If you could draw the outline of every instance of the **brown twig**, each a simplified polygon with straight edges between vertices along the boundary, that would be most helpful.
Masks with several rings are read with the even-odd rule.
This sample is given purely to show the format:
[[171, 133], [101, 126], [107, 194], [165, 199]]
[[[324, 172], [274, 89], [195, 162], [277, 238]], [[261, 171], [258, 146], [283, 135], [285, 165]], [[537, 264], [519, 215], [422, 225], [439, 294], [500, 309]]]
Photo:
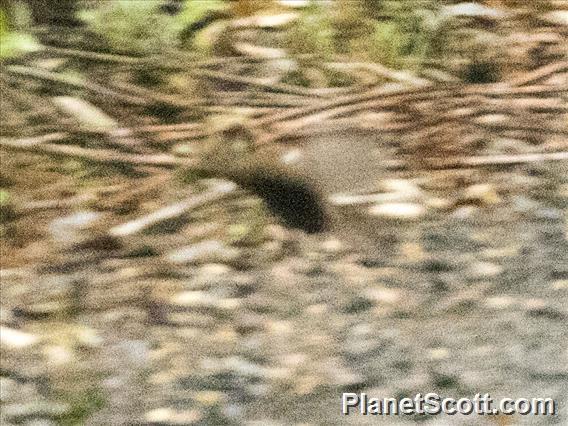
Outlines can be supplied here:
[[[73, 157], [101, 163], [118, 163], [136, 165], [146, 165], [171, 167], [178, 166], [190, 166], [193, 164], [190, 160], [181, 158], [166, 154], [143, 155], [123, 153], [104, 149], [89, 149], [71, 145], [55, 144], [46, 143], [43, 138], [16, 139], [0, 138], [0, 147], [33, 152], [40, 154], [49, 154]], [[64, 134], [51, 134], [52, 140], [61, 140]]]
[[325, 64], [327, 67], [343, 70], [348, 70], [361, 69], [372, 73], [381, 78], [400, 82], [417, 86], [423, 86], [431, 84], [429, 80], [416, 76], [409, 72], [392, 70], [378, 63], [360, 62], [330, 62]]
[[10, 140], [5, 138], [0, 138], [0, 143], [2, 146], [21, 147], [22, 150], [29, 149], [38, 145], [45, 144], [49, 142], [66, 140], [70, 135], [66, 133], [51, 133], [43, 135], [34, 137], [24, 138], [14, 140]]
[[129, 56], [116, 54], [100, 53], [96, 52], [73, 49], [62, 48], [51, 46], [45, 46], [43, 50], [45, 53], [54, 54], [60, 56], [77, 58], [108, 63], [109, 62], [128, 65], [146, 63], [147, 59]]
[[[339, 90], [326, 90], [325, 92], [315, 89], [309, 89], [291, 85], [280, 83], [265, 82], [259, 79], [234, 75], [230, 75], [222, 72], [202, 69], [194, 69], [196, 70], [189, 71], [196, 76], [225, 81], [267, 90], [270, 92], [277, 92], [308, 97], [327, 97], [336, 95]], [[340, 89], [339, 92], [344, 91]]]
[[[385, 102], [390, 99], [393, 104], [401, 104], [422, 99], [439, 99], [447, 97], [450, 92], [455, 96], [477, 95], [488, 97], [532, 95], [539, 96], [568, 93], [568, 86], [561, 87], [542, 85], [536, 85], [526, 86], [530, 83], [538, 83], [542, 77], [557, 72], [566, 70], [567, 65], [565, 61], [555, 64], [545, 66], [532, 72], [530, 76], [526, 76], [521, 80], [515, 80], [509, 83], [501, 83], [482, 85], [473, 85], [467, 86], [462, 83], [448, 83], [442, 87], [432, 86], [431, 88], [417, 87], [410, 88], [381, 86], [369, 89], [366, 93], [360, 93], [343, 96], [335, 99], [322, 101], [317, 104], [276, 113], [259, 119], [253, 122], [254, 126], [262, 127], [277, 122], [292, 120], [333, 109], [372, 101]], [[361, 109], [355, 106], [354, 109]]]
[[138, 105], [147, 105], [146, 100], [139, 97], [117, 92], [95, 83], [82, 81], [72, 77], [37, 68], [15, 65], [10, 65], [5, 68], [7, 72], [15, 75], [37, 79], [52, 83], [86, 90], [92, 92], [131, 104]]
[[[162, 172], [163, 170], [156, 169], [152, 167], [148, 167], [149, 170], [145, 170], [150, 176], [141, 180], [142, 179], [137, 179], [131, 184], [121, 189], [114, 194], [105, 194], [105, 196], [97, 200], [97, 206], [101, 207], [104, 209], [112, 209], [138, 197], [138, 195], [147, 193], [165, 184], [167, 180], [171, 179], [170, 173], [166, 172]], [[138, 169], [144, 169], [142, 166]]]
[[522, 154], [516, 155], [471, 156], [473, 157], [450, 158], [442, 160], [429, 159], [425, 159], [424, 162], [429, 168], [440, 169], [445, 169], [469, 167], [503, 165], [515, 165], [529, 163], [551, 161], [568, 161], [568, 151], [563, 151], [559, 152]]
[[525, 85], [538, 83], [547, 77], [550, 77], [551, 75], [568, 71], [568, 61], [561, 61], [556, 63], [548, 64], [530, 72], [521, 77], [520, 77], [509, 82], [510, 86], [525, 86]]
[[[368, 105], [378, 105], [377, 102], [385, 107], [389, 105], [399, 105], [403, 103], [420, 99], [426, 99], [430, 97], [438, 97], [447, 96], [448, 90], [447, 88], [442, 89], [424, 90], [424, 88], [415, 88], [403, 89], [400, 87], [385, 86], [373, 89], [370, 89], [367, 93], [344, 96], [333, 100], [325, 101], [305, 107], [293, 109], [267, 116], [252, 122], [250, 125], [261, 128], [276, 123], [295, 120], [317, 114], [328, 115], [336, 115], [328, 111], [341, 108], [345, 111], [351, 110], [355, 111], [363, 109]], [[311, 121], [308, 117], [307, 121]]]
[[215, 201], [222, 199], [232, 193], [236, 189], [236, 185], [231, 182], [224, 181], [216, 185], [208, 191], [202, 194], [192, 196], [180, 202], [175, 203], [159, 209], [151, 213], [131, 221], [115, 226], [108, 231], [110, 235], [116, 237], [124, 237], [136, 234], [146, 229], [159, 223], [179, 217], [194, 209], [201, 207]]
[[153, 125], [131, 127], [126, 130], [136, 133], [148, 133], [168, 131], [174, 131], [172, 132], [181, 131], [187, 131], [198, 130], [203, 127], [203, 123], [181, 123], [177, 124]]
[[31, 201], [16, 207], [16, 213], [27, 213], [37, 211], [48, 210], [52, 209], [57, 210], [74, 207], [90, 201], [94, 201], [96, 197], [90, 194], [87, 194], [78, 196], [59, 200], [57, 199]]

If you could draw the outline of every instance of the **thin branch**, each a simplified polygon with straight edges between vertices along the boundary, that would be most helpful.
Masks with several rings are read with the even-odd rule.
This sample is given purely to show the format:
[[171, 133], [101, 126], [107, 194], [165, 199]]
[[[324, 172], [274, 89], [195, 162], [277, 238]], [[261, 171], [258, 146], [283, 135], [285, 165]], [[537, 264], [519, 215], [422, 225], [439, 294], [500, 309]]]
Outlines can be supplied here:
[[161, 169], [147, 168], [150, 170], [144, 170], [151, 176], [142, 180], [136, 178], [135, 182], [126, 188], [122, 188], [114, 195], [108, 195], [96, 201], [98, 206], [99, 205], [106, 209], [111, 209], [115, 206], [136, 198], [141, 194], [148, 193], [156, 188], [165, 184], [171, 177], [169, 173], [160, 173]]
[[492, 123], [474, 122], [475, 125], [486, 129], [504, 131], [513, 131], [534, 132], [537, 134], [559, 134], [568, 137], [568, 128], [551, 124], [547, 124], [546, 126], [543, 126], [536, 124], [516, 122], [502, 123]]
[[416, 86], [424, 86], [432, 84], [429, 80], [417, 76], [407, 71], [398, 71], [390, 69], [378, 63], [360, 62], [352, 62], [348, 63], [344, 62], [330, 62], [325, 64], [327, 66], [333, 69], [336, 69], [341, 71], [359, 69], [370, 72], [382, 78]]
[[74, 197], [58, 200], [60, 199], [42, 200], [32, 201], [25, 203], [20, 206], [17, 206], [16, 211], [19, 213], [27, 213], [37, 211], [48, 210], [52, 209], [57, 210], [74, 207], [90, 201], [95, 201], [96, 197], [91, 194], [85, 194]]
[[71, 57], [95, 61], [108, 62], [130, 65], [135, 64], [143, 64], [148, 61], [143, 58], [114, 54], [102, 53], [73, 49], [69, 49], [50, 46], [44, 46], [44, 52], [67, 57]]
[[484, 85], [472, 85], [464, 88], [464, 94], [475, 94], [488, 97], [503, 96], [513, 96], [528, 95], [541, 96], [559, 94], [564, 94], [568, 93], [568, 86], [535, 85], [527, 86], [510, 86], [509, 84], [495, 83], [496, 84]]
[[[364, 109], [368, 103], [379, 106], [395, 105], [399, 105], [411, 101], [422, 99], [447, 97], [449, 91], [448, 88], [436, 89], [425, 91], [423, 87], [403, 89], [399, 86], [394, 86], [390, 85], [371, 89], [367, 92], [362, 94], [349, 95], [330, 100], [323, 101], [306, 107], [296, 108], [270, 115], [254, 121], [251, 124], [256, 127], [263, 128], [268, 125], [302, 118], [317, 114], [327, 115], [329, 110], [340, 108], [346, 108], [346, 110], [356, 110]], [[337, 115], [333, 112], [331, 116]]]
[[236, 190], [236, 184], [231, 182], [223, 181], [215, 186], [205, 193], [192, 196], [182, 201], [157, 210], [149, 214], [128, 222], [116, 226], [110, 229], [109, 234], [115, 237], [124, 237], [139, 233], [159, 223], [177, 218], [195, 209], [224, 198]]
[[568, 151], [560, 151], [562, 152], [540, 153], [510, 155], [476, 156], [441, 160], [425, 159], [424, 162], [428, 168], [443, 169], [482, 166], [505, 165], [513, 165], [549, 161], [568, 161]]
[[331, 109], [362, 103], [375, 101], [386, 102], [391, 99], [393, 103], [401, 104], [422, 99], [440, 99], [444, 97], [448, 98], [448, 93], [452, 92], [454, 96], [478, 95], [490, 97], [500, 96], [531, 95], [539, 96], [555, 94], [562, 94], [568, 92], [568, 86], [526, 85], [530, 83], [538, 83], [542, 76], [548, 75], [565, 70], [568, 65], [565, 61], [551, 65], [545, 66], [520, 79], [509, 82], [483, 85], [471, 85], [467, 86], [462, 83], [449, 83], [440, 88], [434, 85], [430, 88], [418, 87], [406, 88], [399, 86], [382, 85], [374, 88], [370, 88], [364, 93], [351, 94], [321, 101], [316, 104], [276, 113], [259, 119], [253, 122], [254, 126], [262, 127], [278, 122], [296, 119]]
[[181, 131], [198, 130], [203, 127], [203, 123], [181, 123], [177, 124], [151, 125], [132, 127], [128, 128], [128, 130], [137, 133], [149, 133], [167, 131]]
[[24, 77], [28, 77], [66, 86], [87, 90], [101, 95], [110, 97], [130, 104], [139, 105], [145, 105], [148, 103], [144, 99], [110, 90], [103, 86], [95, 83], [82, 81], [76, 78], [61, 74], [37, 68], [15, 65], [11, 65], [4, 68], [10, 73]]
[[69, 134], [65, 133], [61, 133], [52, 133], [33, 137], [16, 139], [12, 140], [4, 138], [0, 138], [0, 145], [4, 146], [8, 146], [16, 148], [20, 148], [24, 150], [31, 149], [36, 146], [48, 143], [48, 142], [61, 141], [69, 138]]
[[[13, 149], [34, 152], [40, 154], [51, 154], [79, 158], [91, 161], [103, 163], [119, 163], [135, 165], [141, 165], [164, 166], [172, 167], [177, 166], [190, 166], [194, 163], [190, 160], [181, 158], [166, 154], [144, 155], [131, 154], [102, 149], [90, 149], [69, 145], [44, 143], [38, 138], [32, 138], [20, 140], [16, 139], [0, 138], [0, 146]], [[60, 138], [62, 134], [54, 134]]]
[[327, 97], [336, 95], [338, 93], [345, 92], [342, 89], [321, 91], [316, 89], [309, 89], [282, 83], [265, 82], [260, 79], [226, 74], [222, 72], [202, 69], [197, 69], [189, 71], [193, 74], [199, 77], [203, 77], [235, 83], [268, 90], [270, 92], [278, 92], [309, 97]]
[[511, 81], [509, 84], [512, 86], [525, 86], [525, 85], [538, 83], [544, 79], [554, 74], [566, 72], [568, 71], [568, 61], [555, 62], [557, 63], [548, 64], [530, 72], [523, 76]]

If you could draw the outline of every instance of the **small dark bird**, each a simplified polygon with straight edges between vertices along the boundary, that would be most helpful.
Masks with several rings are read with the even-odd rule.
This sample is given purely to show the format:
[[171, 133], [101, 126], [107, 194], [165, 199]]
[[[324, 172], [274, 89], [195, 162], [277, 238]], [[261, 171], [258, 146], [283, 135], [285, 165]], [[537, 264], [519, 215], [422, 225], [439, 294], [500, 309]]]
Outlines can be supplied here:
[[263, 199], [267, 207], [284, 225], [312, 234], [330, 233], [358, 245], [376, 244], [381, 230], [377, 220], [346, 206], [334, 205], [333, 198], [341, 194], [345, 195], [375, 187], [383, 172], [377, 153], [385, 143], [376, 131], [334, 125], [323, 128], [305, 129], [301, 135], [291, 136], [287, 140], [253, 149], [244, 129], [225, 131], [224, 136], [213, 142], [202, 158], [198, 168], [201, 175], [229, 179]]

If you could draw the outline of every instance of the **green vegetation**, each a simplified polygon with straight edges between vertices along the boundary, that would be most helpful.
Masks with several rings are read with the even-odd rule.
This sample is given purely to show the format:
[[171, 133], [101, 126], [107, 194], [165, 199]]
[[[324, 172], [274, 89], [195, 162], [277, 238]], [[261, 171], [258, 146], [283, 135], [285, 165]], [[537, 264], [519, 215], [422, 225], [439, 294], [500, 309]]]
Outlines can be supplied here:
[[62, 426], [72, 426], [84, 424], [87, 419], [95, 412], [101, 409], [106, 404], [106, 399], [102, 391], [98, 388], [94, 387], [72, 395], [69, 395], [67, 401], [70, 405], [70, 410], [66, 412], [63, 416], [58, 419], [58, 424]]
[[[241, 35], [260, 48], [282, 48], [299, 63], [285, 75], [282, 81], [307, 87], [342, 87], [353, 82], [341, 73], [321, 67], [322, 61], [373, 62], [397, 69], [410, 69], [417, 71], [435, 64], [442, 64], [468, 81], [482, 82], [498, 79], [499, 69], [486, 69], [500, 50], [496, 34], [490, 29], [471, 24], [473, 20], [447, 13], [447, 3], [440, 0], [409, 0], [401, 1], [375, 0], [320, 2], [315, 1], [297, 10], [298, 16], [286, 24], [267, 28], [250, 27], [239, 28], [232, 25], [233, 19], [277, 15], [291, 10], [268, 0], [260, 6], [254, 2], [218, 0], [184, 0], [172, 9], [165, 9], [163, 0], [132, 1], [128, 0], [110, 0], [93, 3], [79, 10], [76, 16], [107, 43], [106, 48], [116, 52], [138, 55], [173, 53], [180, 49], [204, 56], [230, 56], [240, 54], [233, 44], [240, 42]], [[30, 12], [20, 1], [9, 1], [0, 11], [0, 25], [1, 57], [8, 57], [40, 48], [36, 40], [26, 29], [30, 21]], [[162, 76], [147, 75], [142, 71], [138, 71], [144, 84], [154, 81], [150, 86], [168, 88]], [[453, 67], [459, 63], [466, 64], [465, 68]]]
[[149, 0], [141, 2], [134, 2], [126, 0], [118, 0], [116, 1], [106, 2], [96, 9], [85, 10], [80, 13], [80, 17], [90, 25], [93, 30], [104, 37], [115, 50], [138, 53], [147, 53], [158, 52], [165, 48], [171, 48], [177, 45], [176, 40], [177, 28], [173, 25], [174, 21], [172, 17], [159, 13], [158, 7], [162, 3], [158, 0]]
[[328, 60], [335, 51], [336, 32], [333, 26], [333, 21], [325, 7], [315, 5], [306, 10], [290, 30], [288, 37], [287, 43], [292, 52], [298, 54], [310, 54], [318, 56]]
[[227, 235], [229, 243], [236, 246], [249, 247], [257, 246], [265, 241], [265, 237], [264, 230], [267, 223], [266, 219], [267, 213], [264, 207], [261, 203], [255, 203], [255, 204], [246, 209], [241, 215], [240, 220], [236, 223], [228, 227]]
[[161, 53], [172, 50], [181, 46], [183, 39], [187, 37], [187, 31], [193, 25], [206, 17], [209, 13], [220, 10], [226, 6], [221, 0], [198, 1], [194, 0], [186, 0], [181, 12], [173, 15], [165, 13], [160, 9], [164, 2], [159, 0], [134, 1], [126, 0], [115, 0], [102, 3], [98, 8], [83, 10], [79, 16], [96, 32], [107, 40], [111, 48], [118, 51], [143, 54], [154, 53]]
[[[453, 17], [441, 13], [442, 2], [435, 0], [422, 1], [412, 0], [401, 2], [375, 0], [360, 2], [338, 1], [332, 8], [318, 4], [306, 9], [288, 33], [288, 48], [295, 54], [314, 54], [326, 60], [338, 54], [355, 61], [371, 61], [395, 68], [419, 68], [432, 61], [442, 61], [456, 54], [464, 55], [463, 38], [472, 36], [467, 33], [462, 34]], [[485, 41], [474, 38], [467, 45], [467, 54], [472, 45], [482, 46]]]
[[41, 48], [35, 37], [25, 30], [29, 26], [30, 18], [28, 9], [21, 3], [3, 3], [0, 9], [0, 59], [17, 56], [26, 53], [35, 51]]

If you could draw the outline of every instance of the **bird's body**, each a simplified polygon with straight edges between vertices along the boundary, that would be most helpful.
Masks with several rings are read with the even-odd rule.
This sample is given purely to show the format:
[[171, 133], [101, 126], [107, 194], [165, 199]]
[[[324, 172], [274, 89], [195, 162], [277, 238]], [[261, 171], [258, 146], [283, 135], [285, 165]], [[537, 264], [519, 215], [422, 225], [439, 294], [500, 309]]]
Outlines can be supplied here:
[[337, 126], [332, 126], [324, 129], [316, 129], [306, 138], [291, 137], [284, 141], [256, 148], [224, 138], [214, 141], [202, 157], [200, 167], [206, 175], [224, 178], [233, 181], [263, 199], [266, 206], [284, 225], [311, 234], [331, 233], [359, 247], [366, 246], [369, 251], [375, 251], [378, 245], [386, 249], [387, 241], [378, 221], [349, 206], [336, 206], [332, 200], [339, 194], [349, 194], [376, 186], [382, 175], [379, 152], [384, 142], [376, 131]]

